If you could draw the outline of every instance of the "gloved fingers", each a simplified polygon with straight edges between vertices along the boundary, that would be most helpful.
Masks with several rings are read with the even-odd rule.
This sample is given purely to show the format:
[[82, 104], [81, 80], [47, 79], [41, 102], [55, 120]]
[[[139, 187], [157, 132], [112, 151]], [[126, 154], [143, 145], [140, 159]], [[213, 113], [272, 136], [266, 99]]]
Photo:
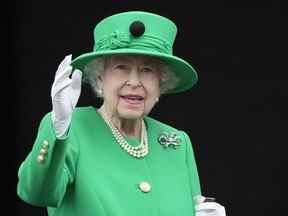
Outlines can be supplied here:
[[201, 211], [199, 210], [208, 209], [215, 209], [219, 207], [220, 205], [221, 207], [221, 205], [215, 202], [203, 202], [197, 205], [195, 205], [196, 210]]
[[225, 212], [225, 208], [221, 205], [219, 203], [213, 202], [203, 202], [205, 203], [201, 203], [197, 205], [195, 205], [195, 210], [198, 211], [220, 211], [222, 212], [224, 208], [224, 212]]
[[61, 91], [65, 88], [69, 86], [69, 84], [70, 86], [72, 81], [71, 79], [67, 79], [65, 80], [57, 85], [53, 85], [52, 87], [51, 94], [52, 99]]
[[55, 75], [56, 78], [57, 74], [58, 74], [62, 71], [69, 65], [70, 65], [72, 59], [72, 55], [71, 54], [66, 56], [65, 57], [59, 65]]
[[70, 77], [72, 70], [72, 66], [67, 66], [67, 67], [56, 75], [54, 79], [54, 83], [52, 84], [57, 85], [59, 83], [63, 82], [63, 80], [68, 79], [70, 79]]
[[81, 93], [82, 76], [82, 72], [81, 71], [76, 69], [73, 73], [72, 76], [71, 91], [72, 89], [71, 100], [72, 106], [74, 109], [78, 101], [79, 97]]
[[225, 207], [219, 204], [219, 208], [216, 210], [218, 214], [218, 215], [222, 216], [226, 216], [226, 214]]
[[71, 79], [72, 79], [72, 83], [71, 86], [73, 90], [81, 90], [81, 84], [82, 76], [82, 72], [80, 70], [76, 69], [73, 73]]
[[215, 213], [209, 213], [202, 211], [200, 212], [196, 212], [195, 216], [215, 216]]
[[205, 201], [206, 198], [204, 196], [200, 195], [197, 195], [193, 197], [195, 204], [199, 204]]

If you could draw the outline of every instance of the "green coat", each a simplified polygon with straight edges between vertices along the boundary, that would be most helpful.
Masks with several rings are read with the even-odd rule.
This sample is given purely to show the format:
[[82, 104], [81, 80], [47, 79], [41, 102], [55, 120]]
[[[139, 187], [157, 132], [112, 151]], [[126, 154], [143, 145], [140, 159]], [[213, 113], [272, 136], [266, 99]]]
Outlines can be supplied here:
[[[37, 137], [32, 150], [20, 167], [18, 173], [19, 179], [17, 187], [17, 193], [22, 200], [33, 205], [47, 207], [50, 216], [173, 216], [177, 215], [186, 216], [191, 216], [195, 214], [194, 209], [193, 196], [201, 194], [199, 179], [192, 146], [189, 138], [185, 132], [178, 130], [149, 117], [145, 117], [149, 146], [149, 154], [140, 160], [131, 156], [121, 148], [112, 135], [111, 131], [94, 107], [82, 107], [74, 110], [71, 126], [67, 138], [62, 140], [56, 139], [51, 120], [51, 113], [47, 114], [41, 121]], [[176, 150], [170, 147], [166, 148], [159, 144], [158, 137], [163, 132], [176, 132], [182, 139], [181, 145]], [[38, 162], [37, 158], [44, 144], [48, 145], [48, 151], [42, 163]], [[151, 191], [144, 193], [139, 188], [139, 184], [144, 181], [150, 183]], [[132, 145], [138, 145], [138, 141], [130, 139], [127, 141]]]

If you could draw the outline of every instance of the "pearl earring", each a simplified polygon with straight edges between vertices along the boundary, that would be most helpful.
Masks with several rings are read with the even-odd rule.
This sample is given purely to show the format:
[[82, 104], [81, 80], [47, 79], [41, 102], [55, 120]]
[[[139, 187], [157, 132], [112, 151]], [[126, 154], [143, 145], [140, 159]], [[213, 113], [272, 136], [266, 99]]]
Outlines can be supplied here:
[[155, 100], [156, 104], [159, 100], [159, 97], [156, 97]]
[[101, 97], [103, 94], [103, 90], [102, 89], [98, 89], [98, 93]]

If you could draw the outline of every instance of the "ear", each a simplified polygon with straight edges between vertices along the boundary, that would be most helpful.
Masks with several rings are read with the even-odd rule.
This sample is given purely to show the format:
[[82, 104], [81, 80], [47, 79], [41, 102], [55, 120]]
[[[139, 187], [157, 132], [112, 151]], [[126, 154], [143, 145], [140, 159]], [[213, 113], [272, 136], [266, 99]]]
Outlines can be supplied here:
[[101, 75], [97, 77], [96, 80], [97, 85], [99, 89], [103, 89], [103, 78]]

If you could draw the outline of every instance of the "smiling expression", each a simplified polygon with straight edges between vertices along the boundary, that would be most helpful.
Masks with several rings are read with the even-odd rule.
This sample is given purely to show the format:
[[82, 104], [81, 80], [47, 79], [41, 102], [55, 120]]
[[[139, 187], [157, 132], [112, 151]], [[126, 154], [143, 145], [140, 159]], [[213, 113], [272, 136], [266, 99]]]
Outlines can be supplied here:
[[100, 79], [98, 85], [103, 89], [104, 105], [108, 112], [120, 119], [139, 119], [148, 114], [156, 103], [156, 99], [160, 96], [160, 76], [159, 65], [160, 61], [157, 59], [152, 57], [144, 56], [115, 55], [106, 60], [105, 70]]

